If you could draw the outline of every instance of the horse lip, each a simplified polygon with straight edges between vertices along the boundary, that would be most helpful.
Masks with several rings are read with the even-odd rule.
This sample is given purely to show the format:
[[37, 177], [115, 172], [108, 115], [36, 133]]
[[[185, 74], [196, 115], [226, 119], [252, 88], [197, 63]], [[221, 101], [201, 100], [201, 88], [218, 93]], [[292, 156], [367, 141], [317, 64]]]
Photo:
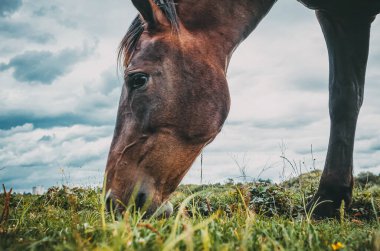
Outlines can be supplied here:
[[171, 202], [167, 201], [166, 201], [157, 209], [153, 215], [154, 216], [158, 217], [169, 218], [171, 214], [172, 216], [173, 210], [173, 206]]
[[106, 194], [104, 200], [105, 205], [107, 212], [116, 211], [120, 208], [119, 207], [112, 193], [111, 189], [109, 189]]

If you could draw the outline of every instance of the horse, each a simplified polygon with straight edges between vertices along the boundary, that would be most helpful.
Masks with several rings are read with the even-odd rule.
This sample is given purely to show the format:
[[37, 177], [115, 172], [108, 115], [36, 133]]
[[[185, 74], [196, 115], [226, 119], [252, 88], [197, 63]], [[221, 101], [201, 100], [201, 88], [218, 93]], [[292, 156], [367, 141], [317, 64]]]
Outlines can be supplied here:
[[[249, 36], [274, 5], [277, 0], [132, 0], [133, 4], [139, 12], [122, 40], [118, 56], [124, 71], [124, 82], [118, 108], [116, 124], [105, 171], [105, 187], [108, 207], [122, 211], [124, 206], [133, 202], [137, 208], [144, 210], [146, 215], [153, 215], [159, 208], [162, 214], [171, 215], [172, 207], [168, 200], [169, 196], [176, 188], [204, 147], [214, 140], [221, 130], [230, 108], [230, 98], [226, 75], [230, 59], [234, 50], [245, 38]], [[352, 202], [353, 178], [353, 153], [356, 125], [360, 109], [362, 104], [371, 24], [380, 10], [380, 0], [297, 0], [315, 12], [325, 38], [329, 55], [329, 94], [330, 136], [325, 164], [318, 188], [308, 205], [309, 208], [321, 201], [312, 213], [317, 217], [335, 217], [343, 200], [348, 208]]]

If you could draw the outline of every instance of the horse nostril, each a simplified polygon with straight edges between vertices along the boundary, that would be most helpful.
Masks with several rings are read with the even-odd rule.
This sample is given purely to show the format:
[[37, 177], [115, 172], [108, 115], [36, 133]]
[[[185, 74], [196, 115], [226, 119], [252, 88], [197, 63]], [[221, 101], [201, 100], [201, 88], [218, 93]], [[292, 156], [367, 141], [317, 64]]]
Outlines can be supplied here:
[[146, 193], [142, 192], [139, 192], [136, 197], [135, 202], [136, 208], [138, 209], [142, 209], [144, 206], [147, 200], [147, 196]]

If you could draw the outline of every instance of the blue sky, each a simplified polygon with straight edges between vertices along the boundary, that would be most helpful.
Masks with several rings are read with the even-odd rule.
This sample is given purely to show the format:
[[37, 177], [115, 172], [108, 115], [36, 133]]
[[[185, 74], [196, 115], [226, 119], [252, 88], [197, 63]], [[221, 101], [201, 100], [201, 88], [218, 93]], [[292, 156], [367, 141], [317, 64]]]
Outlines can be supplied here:
[[[137, 12], [128, 0], [103, 1], [43, 0], [1, 0], [0, 6], [0, 182], [19, 191], [30, 191], [32, 186], [39, 185], [48, 186], [66, 183], [73, 185], [95, 185], [101, 182], [115, 121], [116, 111], [122, 83], [116, 69], [116, 52], [119, 43]], [[283, 0], [278, 2], [259, 26], [237, 50], [232, 59], [228, 73], [228, 77], [232, 100], [231, 111], [222, 132], [213, 143], [206, 148], [203, 155], [204, 182], [222, 182], [229, 178], [240, 177], [239, 167], [245, 167], [248, 176], [280, 180], [293, 174], [290, 166], [286, 166], [283, 174], [283, 162], [280, 156], [283, 150], [289, 159], [298, 163], [306, 162], [302, 171], [306, 171], [313, 164], [309, 146], [313, 145], [316, 168], [323, 168], [329, 130], [327, 79], [328, 75], [327, 52], [321, 31], [313, 12], [304, 7], [296, 1]], [[355, 152], [355, 172], [365, 171], [380, 172], [380, 82], [380, 23], [377, 19], [373, 25], [364, 104], [359, 119]], [[200, 183], [200, 162], [198, 158], [184, 180], [185, 183]]]

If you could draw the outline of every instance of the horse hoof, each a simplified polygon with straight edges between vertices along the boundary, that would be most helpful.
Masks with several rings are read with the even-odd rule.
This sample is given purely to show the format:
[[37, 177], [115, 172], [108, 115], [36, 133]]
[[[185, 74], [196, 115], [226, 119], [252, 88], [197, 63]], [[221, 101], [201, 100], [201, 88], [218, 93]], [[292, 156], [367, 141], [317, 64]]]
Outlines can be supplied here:
[[338, 218], [340, 215], [340, 210], [343, 200], [344, 202], [344, 211], [351, 205], [352, 199], [352, 195], [351, 197], [352, 192], [346, 193], [339, 192], [339, 193], [326, 192], [322, 192], [318, 191], [307, 205], [306, 208], [306, 212], [314, 218], [316, 219], [331, 218]]
[[312, 218], [317, 219], [333, 218], [337, 218], [339, 215], [339, 206], [337, 207], [334, 202], [330, 199], [327, 199], [322, 197], [317, 194], [316, 194], [311, 201], [309, 201], [306, 207], [306, 211], [308, 215], [312, 216]]

